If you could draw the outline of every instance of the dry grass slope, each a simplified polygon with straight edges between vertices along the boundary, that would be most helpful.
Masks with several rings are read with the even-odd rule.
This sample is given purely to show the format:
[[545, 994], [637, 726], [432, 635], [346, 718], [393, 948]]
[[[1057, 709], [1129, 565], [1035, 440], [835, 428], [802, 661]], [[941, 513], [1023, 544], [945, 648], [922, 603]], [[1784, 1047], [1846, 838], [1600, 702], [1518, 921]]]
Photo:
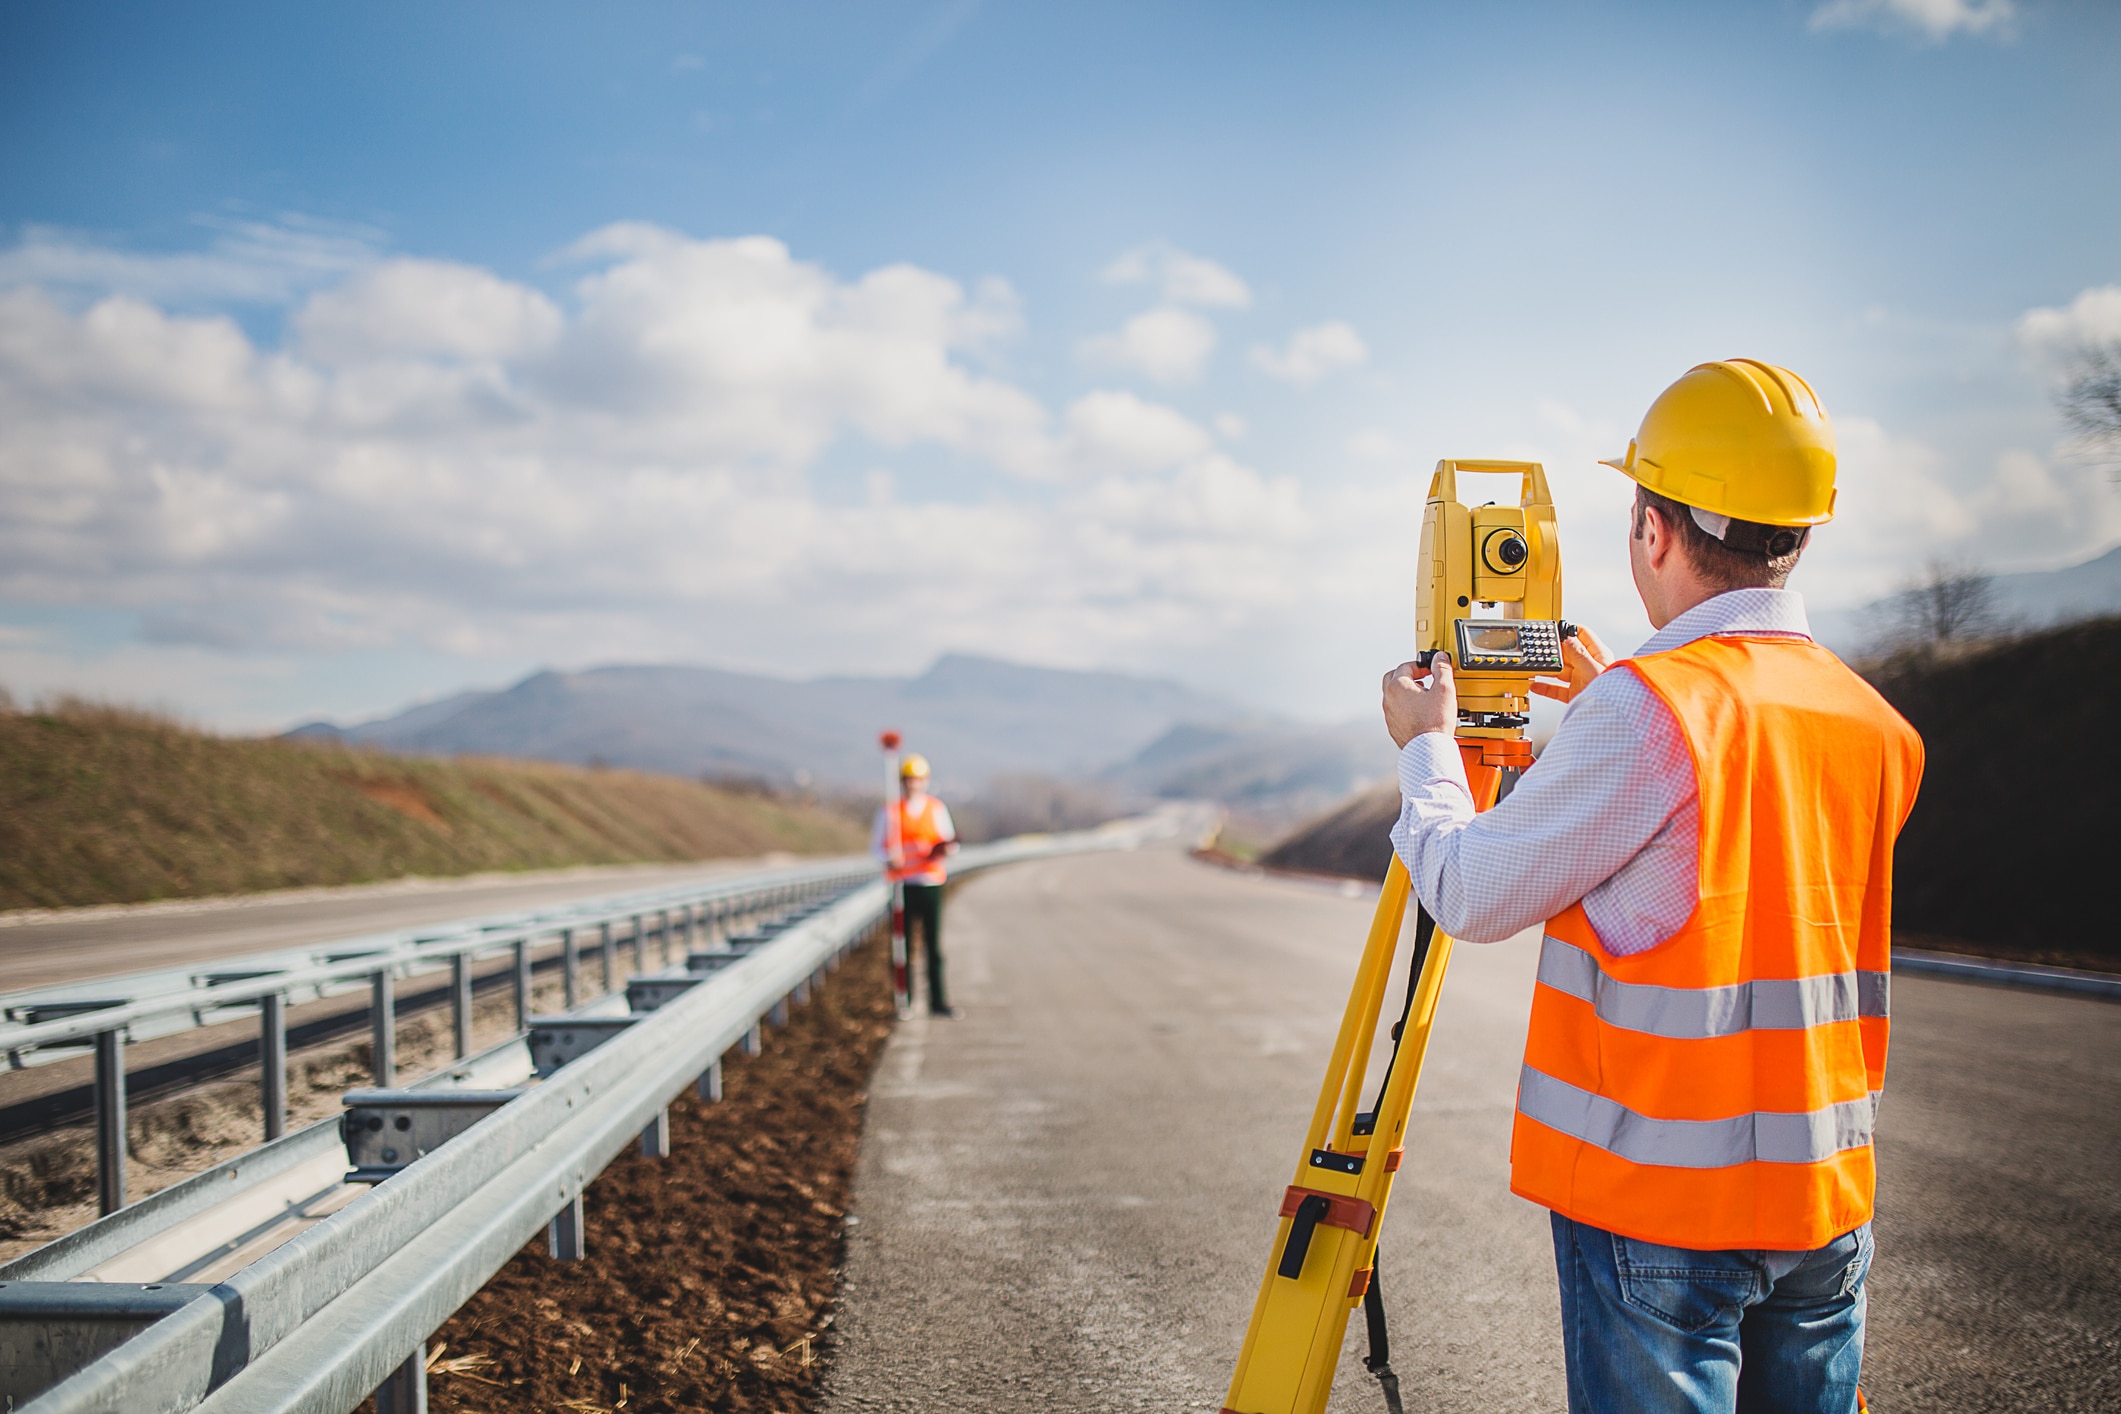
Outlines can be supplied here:
[[751, 855], [776, 850], [810, 853], [858, 850], [865, 843], [858, 827], [827, 811], [673, 778], [506, 760], [427, 760], [279, 740], [216, 737], [143, 713], [80, 703], [29, 712], [0, 711], [0, 909], [141, 901], [482, 871]]

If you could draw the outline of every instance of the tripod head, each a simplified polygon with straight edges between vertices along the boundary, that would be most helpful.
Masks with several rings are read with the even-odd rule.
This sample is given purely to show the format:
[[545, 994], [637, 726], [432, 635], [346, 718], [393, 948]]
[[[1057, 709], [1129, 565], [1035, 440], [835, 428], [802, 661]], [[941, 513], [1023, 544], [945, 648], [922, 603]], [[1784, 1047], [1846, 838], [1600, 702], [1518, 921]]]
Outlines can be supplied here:
[[[1562, 671], [1561, 643], [1575, 628], [1561, 620], [1561, 562], [1553, 505], [1541, 464], [1517, 461], [1441, 459], [1433, 476], [1422, 523], [1416, 611], [1417, 660], [1425, 665], [1438, 649], [1452, 654], [1460, 716], [1459, 738], [1523, 739], [1533, 676]], [[1461, 472], [1518, 474], [1521, 488], [1517, 505], [1486, 504], [1469, 508], [1458, 500], [1457, 475]]]

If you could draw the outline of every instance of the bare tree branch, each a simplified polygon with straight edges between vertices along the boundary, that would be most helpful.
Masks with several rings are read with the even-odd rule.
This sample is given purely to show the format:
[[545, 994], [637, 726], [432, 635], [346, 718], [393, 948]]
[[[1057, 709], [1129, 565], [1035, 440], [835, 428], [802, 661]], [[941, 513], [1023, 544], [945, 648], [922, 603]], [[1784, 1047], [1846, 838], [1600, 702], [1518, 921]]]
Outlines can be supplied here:
[[1894, 637], [1902, 647], [1925, 651], [1976, 639], [1999, 627], [1993, 577], [1973, 566], [1933, 560], [1922, 574], [1888, 602]]
[[2083, 344], [2072, 356], [2068, 380], [2056, 399], [2064, 418], [2090, 442], [2121, 444], [2121, 344], [2108, 342]]

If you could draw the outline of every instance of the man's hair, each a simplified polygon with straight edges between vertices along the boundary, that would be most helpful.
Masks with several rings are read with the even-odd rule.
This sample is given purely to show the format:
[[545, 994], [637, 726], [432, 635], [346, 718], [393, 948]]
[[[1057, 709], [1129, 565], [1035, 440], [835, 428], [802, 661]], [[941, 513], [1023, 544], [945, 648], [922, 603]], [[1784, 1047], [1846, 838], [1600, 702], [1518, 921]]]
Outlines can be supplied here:
[[1720, 539], [1698, 522], [1691, 507], [1637, 484], [1631, 531], [1636, 539], [1642, 538], [1645, 509], [1656, 509], [1667, 528], [1678, 536], [1684, 553], [1697, 572], [1721, 592], [1743, 588], [1783, 588], [1808, 539], [1808, 528], [1783, 527], [1732, 519]]

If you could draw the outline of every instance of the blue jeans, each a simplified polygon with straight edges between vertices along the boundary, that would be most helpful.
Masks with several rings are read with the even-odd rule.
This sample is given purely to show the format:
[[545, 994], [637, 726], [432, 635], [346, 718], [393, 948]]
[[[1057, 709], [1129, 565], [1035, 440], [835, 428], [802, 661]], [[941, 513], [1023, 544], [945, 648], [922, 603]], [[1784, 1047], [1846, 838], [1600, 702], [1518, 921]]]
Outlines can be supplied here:
[[1560, 1288], [1570, 1414], [1733, 1414], [1855, 1414], [1867, 1302], [1865, 1285], [1874, 1246], [1869, 1223], [1810, 1253], [1750, 1250], [1702, 1251], [1658, 1245], [1621, 1236], [1553, 1213], [1552, 1223]]

